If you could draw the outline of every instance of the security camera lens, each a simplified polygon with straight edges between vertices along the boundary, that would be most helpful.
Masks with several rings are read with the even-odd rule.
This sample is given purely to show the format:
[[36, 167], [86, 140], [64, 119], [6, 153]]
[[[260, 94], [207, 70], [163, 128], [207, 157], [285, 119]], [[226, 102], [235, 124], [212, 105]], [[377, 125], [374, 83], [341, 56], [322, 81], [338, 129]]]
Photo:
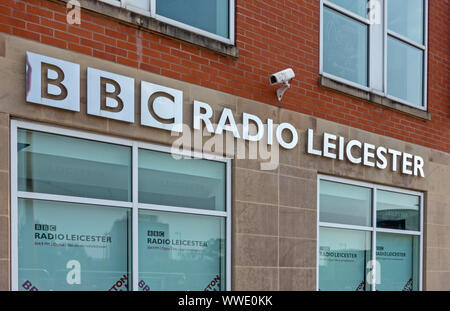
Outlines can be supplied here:
[[272, 84], [277, 82], [277, 80], [275, 76], [271, 76], [270, 79], [270, 80]]

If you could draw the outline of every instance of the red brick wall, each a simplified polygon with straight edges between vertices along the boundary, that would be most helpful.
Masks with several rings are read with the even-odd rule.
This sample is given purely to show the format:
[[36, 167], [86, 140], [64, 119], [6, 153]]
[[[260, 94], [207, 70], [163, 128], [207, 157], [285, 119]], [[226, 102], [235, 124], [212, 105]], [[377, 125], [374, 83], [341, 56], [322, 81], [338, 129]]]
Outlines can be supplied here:
[[450, 75], [450, 42], [449, 0], [429, 0], [429, 69], [428, 106], [433, 119], [427, 122], [331, 91], [318, 88], [319, 60], [319, 0], [236, 0], [236, 43], [239, 49], [239, 57], [235, 59], [219, 55], [211, 51], [124, 25], [102, 16], [82, 11], [81, 24], [73, 26], [66, 23], [66, 10], [63, 3], [56, 3], [45, 0], [0, 0], [0, 31], [123, 64], [277, 106], [275, 91], [268, 83], [269, 74], [291, 66], [297, 74], [291, 89], [285, 95], [282, 106], [296, 111], [437, 149], [450, 152], [450, 98], [449, 85]]

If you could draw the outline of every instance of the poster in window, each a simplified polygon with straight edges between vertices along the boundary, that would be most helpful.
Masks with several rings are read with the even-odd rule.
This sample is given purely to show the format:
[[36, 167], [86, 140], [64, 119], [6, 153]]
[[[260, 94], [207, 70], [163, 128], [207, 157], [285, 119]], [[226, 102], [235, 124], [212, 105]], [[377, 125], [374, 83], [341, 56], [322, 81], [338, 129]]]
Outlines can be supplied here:
[[367, 264], [371, 259], [370, 242], [371, 234], [368, 232], [342, 229], [326, 228], [320, 228], [319, 266], [319, 290], [324, 291], [359, 291], [370, 290], [370, 286], [367, 279], [368, 275]]
[[102, 290], [128, 290], [128, 281], [130, 273], [129, 247], [130, 213], [128, 208], [120, 208], [38, 200], [19, 199], [18, 220], [18, 282], [19, 290], [62, 290], [66, 291], [81, 290], [91, 291]]
[[419, 281], [418, 277], [419, 257], [418, 259], [419, 239], [417, 236], [413, 236], [396, 234], [377, 233], [377, 249], [376, 253], [380, 271], [376, 287], [377, 290], [386, 291], [408, 291], [417, 290]]
[[225, 289], [225, 223], [224, 218], [211, 216], [151, 211], [139, 211], [139, 282], [148, 287], [150, 291], [157, 290], [174, 290], [217, 291]]

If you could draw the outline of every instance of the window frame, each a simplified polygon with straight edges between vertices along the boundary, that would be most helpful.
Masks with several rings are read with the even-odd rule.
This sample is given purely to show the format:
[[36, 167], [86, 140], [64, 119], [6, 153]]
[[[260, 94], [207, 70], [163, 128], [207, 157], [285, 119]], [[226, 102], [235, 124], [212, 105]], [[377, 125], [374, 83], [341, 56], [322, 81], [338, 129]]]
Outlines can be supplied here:
[[[10, 229], [11, 239], [11, 290], [19, 291], [18, 276], [18, 199], [31, 199], [105, 206], [113, 207], [126, 208], [130, 210], [132, 227], [130, 240], [131, 258], [131, 275], [132, 283], [128, 290], [133, 291], [138, 291], [139, 274], [138, 215], [139, 210], [149, 210], [187, 214], [221, 217], [225, 219], [225, 269], [224, 273], [226, 282], [225, 291], [231, 291], [231, 245], [232, 231], [231, 220], [231, 158], [221, 156], [209, 153], [203, 153], [186, 150], [181, 151], [173, 150], [170, 146], [166, 146], [129, 139], [115, 137], [83, 131], [20, 120], [11, 120], [10, 141], [10, 178], [11, 186], [10, 190], [11, 198], [11, 225]], [[132, 200], [128, 202], [61, 195], [20, 191], [18, 189], [18, 164], [17, 137], [18, 129], [22, 129], [42, 132], [76, 138], [130, 147], [132, 153], [131, 164], [132, 184], [131, 182]], [[205, 210], [173, 206], [166, 206], [153, 204], [139, 203], [138, 198], [138, 182], [139, 178], [138, 155], [138, 149], [142, 149], [193, 157], [199, 159], [220, 162], [225, 164], [225, 188], [226, 211]]]
[[[371, 261], [375, 263], [376, 257], [376, 237], [378, 232], [383, 233], [387, 233], [400, 234], [419, 237], [419, 291], [423, 291], [423, 238], [424, 194], [421, 192], [386, 186], [353, 180], [321, 174], [317, 174], [317, 218], [316, 265], [316, 291], [319, 291], [320, 245], [320, 227], [363, 231], [372, 233], [371, 241], [372, 249], [371, 248], [372, 254]], [[322, 222], [320, 220], [320, 180], [368, 188], [372, 190], [372, 226], [366, 226], [350, 225]], [[382, 228], [378, 228], [377, 225], [376, 218], [377, 190], [383, 190], [398, 193], [418, 196], [420, 200], [419, 213], [419, 217], [420, 231], [403, 230]], [[371, 284], [371, 291], [376, 291], [376, 282]], [[377, 276], [376, 267], [374, 264], [372, 272]]]
[[156, 14], [156, 0], [149, 0], [149, 11], [147, 11], [129, 4], [127, 4], [127, 1], [119, 0], [99, 0], [110, 4], [120, 7], [139, 14], [150, 17], [165, 23], [181, 28], [199, 35], [211, 38], [215, 40], [223, 42], [227, 44], [234, 45], [235, 43], [235, 0], [229, 0], [229, 20], [228, 18], [229, 25], [228, 29], [229, 33], [229, 39], [221, 36], [184, 23], [179, 21]]
[[[376, 37], [375, 29], [371, 24], [369, 18], [360, 16], [328, 0], [320, 0], [320, 17], [319, 42], [320, 46], [319, 51], [319, 74], [330, 79], [373, 94], [379, 95], [398, 103], [423, 111], [428, 111], [428, 100], [427, 96], [428, 84], [428, 12], [429, 0], [424, 0], [424, 29], [423, 44], [419, 44], [395, 32], [388, 29], [387, 6], [387, 0], [377, 0], [381, 2], [381, 8], [382, 40]], [[358, 21], [367, 25], [369, 30], [368, 33], [368, 52], [367, 59], [368, 77], [368, 87], [325, 72], [323, 66], [323, 60], [324, 46], [323, 37], [324, 7], [327, 7], [354, 20]], [[423, 87], [422, 102], [422, 106], [418, 106], [403, 99], [388, 94], [387, 89], [387, 45], [388, 35], [419, 50], [423, 51], [423, 69], [422, 83]], [[373, 87], [375, 79], [382, 85], [383, 90], [379, 90]], [[381, 76], [375, 74], [376, 78], [371, 74], [375, 71], [381, 72]], [[382, 61], [379, 62], [380, 52]]]

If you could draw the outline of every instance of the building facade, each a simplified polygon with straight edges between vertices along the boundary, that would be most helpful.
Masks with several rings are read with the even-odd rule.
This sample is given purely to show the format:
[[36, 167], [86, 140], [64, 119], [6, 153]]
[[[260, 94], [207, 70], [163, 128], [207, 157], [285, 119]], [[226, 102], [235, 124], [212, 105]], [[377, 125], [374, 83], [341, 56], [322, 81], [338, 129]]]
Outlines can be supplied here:
[[[450, 144], [449, 39], [448, 2], [433, 0], [325, 0], [303, 1], [217, 0], [213, 1], [105, 0], [64, 1], [54, 0], [2, 0], [0, 10], [0, 290], [446, 290], [450, 290]], [[291, 67], [296, 77], [284, 74]]]

